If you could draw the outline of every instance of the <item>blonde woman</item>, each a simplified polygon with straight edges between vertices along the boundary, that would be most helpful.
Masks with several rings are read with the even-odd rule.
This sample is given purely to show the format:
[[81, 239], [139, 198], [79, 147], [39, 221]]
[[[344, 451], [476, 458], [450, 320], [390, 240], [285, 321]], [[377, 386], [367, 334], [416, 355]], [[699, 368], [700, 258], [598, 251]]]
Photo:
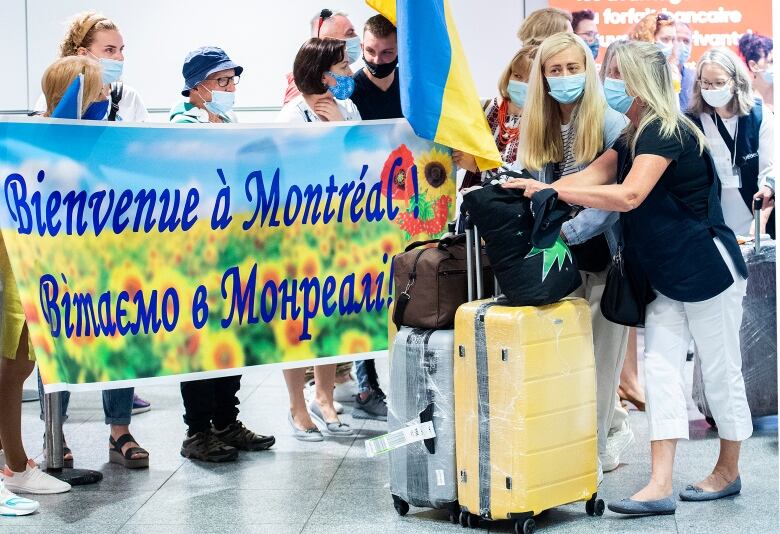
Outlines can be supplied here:
[[747, 235], [754, 230], [752, 207], [754, 197], [763, 198], [761, 233], [765, 232], [774, 204], [775, 177], [773, 167], [774, 145], [772, 112], [764, 107], [762, 101], [754, 97], [749, 74], [746, 67], [729, 48], [717, 48], [707, 51], [701, 58], [697, 66], [697, 82], [694, 87], [689, 113], [708, 139], [718, 175], [722, 185], [721, 200], [725, 221], [736, 234]]
[[[132, 87], [120, 82], [124, 64], [124, 40], [117, 24], [107, 17], [94, 11], [87, 11], [75, 15], [69, 22], [64, 36], [59, 47], [59, 56], [63, 59], [74, 58], [91, 59], [97, 64], [100, 86], [101, 100], [109, 99], [105, 119], [113, 121], [141, 122], [148, 119], [148, 113], [138, 93]], [[105, 422], [110, 428], [109, 449], [119, 453], [110, 455], [110, 461], [128, 468], [143, 468], [148, 466], [149, 454], [133, 440], [127, 441], [132, 438], [129, 427], [133, 414], [149, 410], [149, 403], [134, 395], [134, 388], [122, 388], [102, 391]], [[69, 392], [61, 392], [63, 422], [67, 419], [70, 396]], [[35, 111], [41, 113], [47, 110], [48, 99], [42, 94], [35, 105]], [[64, 445], [64, 461], [66, 467], [73, 467], [74, 458], [70, 448]], [[40, 418], [43, 418], [43, 387], [39, 377]]]
[[[585, 168], [614, 143], [627, 123], [626, 116], [606, 106], [592, 54], [584, 42], [573, 33], [558, 33], [544, 40], [537, 53], [531, 69], [527, 101], [520, 128], [523, 133], [517, 166], [522, 166], [541, 182], [549, 184]], [[599, 456], [603, 471], [612, 471], [619, 465], [619, 456], [634, 438], [626, 422], [613, 427], [614, 399], [628, 339], [628, 328], [606, 320], [599, 309], [611, 255], [618, 244], [613, 228], [618, 219], [617, 213], [587, 208], [562, 226], [562, 236], [574, 253], [583, 279], [583, 285], [576, 294], [589, 300], [592, 315], [597, 376], [597, 408]], [[610, 433], [620, 433], [617, 447], [607, 448], [607, 438]]]
[[688, 486], [678, 496], [685, 501], [715, 500], [741, 492], [738, 463], [741, 443], [753, 433], [742, 374], [739, 333], [747, 270], [734, 234], [725, 223], [718, 193], [718, 184], [706, 138], [693, 122], [679, 112], [668, 64], [662, 52], [654, 45], [634, 41], [616, 50], [618, 70], [631, 104], [627, 114], [631, 122], [624, 136], [583, 172], [575, 173], [550, 186], [533, 180], [515, 180], [505, 186], [524, 189], [527, 197], [542, 188], [553, 187], [562, 200], [574, 204], [621, 212], [626, 267], [636, 278], [643, 276], [655, 292], [655, 299], [647, 304], [645, 328], [645, 377], [652, 460], [651, 482], [631, 497], [609, 505], [610, 509], [621, 514], [673, 514], [677, 506], [672, 494], [674, 456], [677, 440], [688, 438], [685, 379], [681, 371], [691, 339], [697, 344], [708, 400], [720, 434], [720, 454], [712, 473], [699, 482]]
[[[483, 106], [488, 123], [492, 132], [503, 163], [502, 168], [512, 166], [517, 157], [520, 135], [520, 125], [527, 94], [530, 69], [538, 46], [530, 45], [524, 47], [516, 53], [501, 75], [498, 84], [499, 96], [489, 100]], [[453, 150], [453, 161], [467, 172], [463, 180], [461, 188], [466, 188], [488, 182], [495, 175], [496, 171], [479, 171], [474, 157], [461, 151]]]
[[551, 7], [536, 10], [526, 17], [518, 30], [517, 36], [524, 46], [533, 45], [539, 45], [543, 40], [551, 35], [562, 32], [573, 32], [572, 23], [572, 17], [571, 13], [562, 9]]
[[[72, 56], [86, 56], [96, 60], [100, 64], [104, 96], [111, 99], [117, 108], [106, 115], [109, 120], [140, 122], [148, 121], [148, 113], [137, 91], [132, 87], [121, 82], [124, 64], [124, 40], [118, 26], [113, 20], [93, 11], [87, 11], [74, 16], [68, 25], [65, 36], [60, 44], [59, 53], [60, 58]], [[36, 103], [35, 110], [42, 113], [45, 108], [45, 101], [42, 95]]]

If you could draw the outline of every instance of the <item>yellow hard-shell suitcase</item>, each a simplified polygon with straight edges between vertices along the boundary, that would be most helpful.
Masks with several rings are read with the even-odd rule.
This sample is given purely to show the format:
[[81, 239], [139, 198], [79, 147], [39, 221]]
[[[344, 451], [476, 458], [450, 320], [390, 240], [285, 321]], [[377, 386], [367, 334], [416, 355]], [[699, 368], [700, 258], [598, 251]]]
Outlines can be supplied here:
[[482, 519], [515, 521], [515, 532], [533, 531], [533, 516], [553, 507], [577, 501], [585, 501], [588, 515], [603, 515], [604, 502], [597, 498], [597, 459], [595, 375], [591, 320], [587, 301], [568, 297], [561, 302], [541, 307], [504, 307], [495, 299], [474, 301], [461, 306], [456, 312], [454, 368], [457, 467], [459, 480], [458, 493], [462, 511], [460, 519], [462, 525], [474, 526]]

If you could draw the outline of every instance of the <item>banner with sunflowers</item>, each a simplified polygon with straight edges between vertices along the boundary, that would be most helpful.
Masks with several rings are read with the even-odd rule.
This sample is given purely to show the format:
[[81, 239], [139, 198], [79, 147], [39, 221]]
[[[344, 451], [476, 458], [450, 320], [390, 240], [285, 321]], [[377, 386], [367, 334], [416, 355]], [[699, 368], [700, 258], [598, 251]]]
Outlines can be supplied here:
[[[182, 380], [237, 373], [237, 369], [258, 365], [301, 366], [325, 359], [332, 362], [386, 355], [388, 307], [392, 301], [392, 257], [410, 241], [441, 236], [454, 213], [455, 172], [448, 149], [416, 137], [405, 121], [293, 125], [132, 125], [32, 119], [0, 122], [0, 166], [3, 182], [0, 227], [13, 275], [2, 278], [18, 288], [18, 299], [3, 299], [3, 335], [19, 331], [26, 317], [32, 347], [48, 391], [126, 386], [142, 379]], [[4, 296], [15, 295], [13, 288], [4, 287]]]

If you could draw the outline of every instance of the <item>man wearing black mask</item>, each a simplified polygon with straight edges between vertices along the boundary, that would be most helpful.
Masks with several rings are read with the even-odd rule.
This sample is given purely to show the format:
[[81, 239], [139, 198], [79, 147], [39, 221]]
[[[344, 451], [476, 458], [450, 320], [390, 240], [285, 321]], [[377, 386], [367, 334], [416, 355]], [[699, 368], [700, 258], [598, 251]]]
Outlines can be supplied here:
[[396, 27], [382, 15], [377, 15], [368, 19], [365, 25], [362, 47], [365, 66], [354, 75], [355, 89], [351, 98], [358, 109], [363, 120], [402, 118], [401, 102], [397, 67], [398, 57]]

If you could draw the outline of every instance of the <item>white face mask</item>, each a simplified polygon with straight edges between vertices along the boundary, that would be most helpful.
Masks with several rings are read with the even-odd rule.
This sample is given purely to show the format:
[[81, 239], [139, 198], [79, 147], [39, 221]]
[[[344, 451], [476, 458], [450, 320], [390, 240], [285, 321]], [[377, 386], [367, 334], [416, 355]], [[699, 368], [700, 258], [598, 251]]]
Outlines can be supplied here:
[[728, 104], [731, 100], [733, 96], [730, 85], [719, 89], [702, 89], [701, 93], [704, 100], [707, 104], [714, 108], [720, 108]]

